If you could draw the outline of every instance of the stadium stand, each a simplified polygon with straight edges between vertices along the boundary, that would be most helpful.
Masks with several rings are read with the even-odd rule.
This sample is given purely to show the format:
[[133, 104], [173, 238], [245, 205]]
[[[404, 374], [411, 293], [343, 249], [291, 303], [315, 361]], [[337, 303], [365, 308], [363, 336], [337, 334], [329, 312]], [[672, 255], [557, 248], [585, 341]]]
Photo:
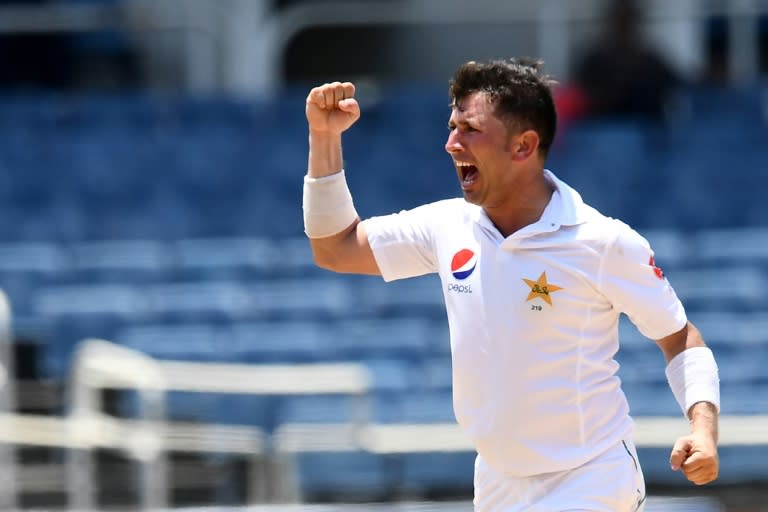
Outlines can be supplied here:
[[[0, 107], [0, 280], [13, 305], [16, 335], [32, 337], [37, 343], [36, 377], [45, 382], [64, 382], [72, 367], [75, 351], [83, 338], [107, 339], [160, 360], [252, 364], [343, 362], [361, 364], [371, 372], [371, 419], [385, 426], [451, 423], [449, 341], [439, 285], [434, 276], [387, 284], [371, 277], [333, 276], [313, 267], [301, 226], [300, 185], [306, 162], [303, 146], [303, 92], [288, 92], [280, 103], [238, 102], [227, 98], [183, 99], [131, 96], [74, 99], [56, 96], [3, 98]], [[724, 415], [757, 416], [768, 412], [768, 328], [768, 201], [765, 90], [719, 92], [716, 101], [698, 90], [689, 91], [674, 122], [662, 128], [633, 123], [595, 122], [572, 124], [553, 150], [551, 167], [594, 205], [640, 229], [655, 246], [658, 260], [720, 360]], [[243, 394], [185, 394], [183, 390], [168, 394], [168, 418], [172, 421], [239, 425], [269, 437], [287, 453], [297, 453], [298, 493], [322, 500], [341, 495], [361, 499], [467, 493], [471, 491], [471, 449], [404, 453], [382, 436], [366, 450], [330, 429], [324, 446], [317, 427], [350, 419], [350, 403], [343, 397], [250, 397]], [[346, 157], [351, 187], [362, 215], [382, 214], [456, 194], [453, 172], [444, 153], [445, 91], [420, 90], [412, 97], [378, 98], [351, 134]], [[661, 354], [626, 321], [622, 322], [621, 376], [634, 414], [640, 417], [680, 417], [664, 378]], [[768, 479], [764, 469], [765, 445], [723, 447], [723, 482], [748, 478]], [[655, 446], [640, 449], [650, 483], [678, 482], [665, 465], [666, 455]], [[116, 394], [113, 412], [121, 417], [136, 414], [135, 396]], [[393, 107], [395, 101], [406, 102], [408, 122]]]

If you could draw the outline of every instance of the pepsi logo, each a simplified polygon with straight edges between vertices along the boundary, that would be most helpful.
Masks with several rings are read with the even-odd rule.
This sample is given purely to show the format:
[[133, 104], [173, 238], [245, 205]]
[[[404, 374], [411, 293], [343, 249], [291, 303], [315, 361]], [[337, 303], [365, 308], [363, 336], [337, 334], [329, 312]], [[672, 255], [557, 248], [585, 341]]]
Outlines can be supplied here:
[[451, 271], [455, 279], [462, 280], [467, 278], [472, 274], [476, 267], [477, 261], [477, 257], [475, 253], [468, 249], [462, 249], [453, 256], [451, 263]]

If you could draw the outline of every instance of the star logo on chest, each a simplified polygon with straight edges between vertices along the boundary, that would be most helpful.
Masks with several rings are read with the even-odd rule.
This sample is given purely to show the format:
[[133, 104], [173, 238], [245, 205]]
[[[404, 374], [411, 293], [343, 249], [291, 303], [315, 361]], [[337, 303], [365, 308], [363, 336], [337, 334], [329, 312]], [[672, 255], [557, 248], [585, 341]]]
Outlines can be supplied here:
[[527, 297], [526, 301], [530, 301], [536, 298], [540, 298], [545, 302], [551, 306], [553, 305], [551, 297], [552, 293], [562, 290], [564, 288], [547, 282], [546, 272], [543, 272], [536, 281], [524, 278], [523, 280], [530, 288], [530, 292]]

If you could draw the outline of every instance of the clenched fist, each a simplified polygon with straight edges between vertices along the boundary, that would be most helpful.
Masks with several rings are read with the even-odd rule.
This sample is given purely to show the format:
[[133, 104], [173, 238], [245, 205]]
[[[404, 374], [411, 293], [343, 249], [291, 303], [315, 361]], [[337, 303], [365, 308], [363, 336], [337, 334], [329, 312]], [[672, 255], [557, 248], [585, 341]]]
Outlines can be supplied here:
[[360, 116], [360, 107], [354, 96], [356, 87], [350, 82], [332, 82], [313, 88], [307, 97], [306, 104], [306, 115], [310, 132], [320, 134], [339, 135], [357, 121]]
[[719, 471], [719, 460], [716, 443], [712, 436], [699, 432], [694, 432], [693, 434], [679, 438], [673, 448], [670, 458], [670, 465], [673, 470], [681, 470], [687, 479], [697, 485], [702, 485], [712, 482], [717, 478]]

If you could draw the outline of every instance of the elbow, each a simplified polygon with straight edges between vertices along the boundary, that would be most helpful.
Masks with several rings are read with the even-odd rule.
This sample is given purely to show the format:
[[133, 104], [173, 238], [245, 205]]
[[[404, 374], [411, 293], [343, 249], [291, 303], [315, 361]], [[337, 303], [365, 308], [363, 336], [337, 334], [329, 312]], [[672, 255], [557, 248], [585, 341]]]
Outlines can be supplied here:
[[353, 259], [353, 253], [357, 221], [341, 232], [324, 238], [311, 238], [309, 239], [315, 265], [320, 268], [335, 272], [342, 272], [347, 271], [350, 266], [350, 259]]
[[322, 269], [335, 272], [340, 272], [339, 263], [339, 259], [334, 252], [321, 244], [311, 241], [311, 245], [313, 257], [313, 261], [316, 266]]
[[315, 266], [324, 270], [332, 271], [336, 271], [336, 268], [334, 264], [333, 259], [326, 256], [322, 256], [314, 255], [314, 262]]
[[701, 347], [706, 346], [697, 328], [692, 324], [689, 321], [680, 331], [664, 338], [656, 341], [658, 345], [661, 349], [667, 362], [671, 361], [675, 356], [687, 349], [695, 347]]

